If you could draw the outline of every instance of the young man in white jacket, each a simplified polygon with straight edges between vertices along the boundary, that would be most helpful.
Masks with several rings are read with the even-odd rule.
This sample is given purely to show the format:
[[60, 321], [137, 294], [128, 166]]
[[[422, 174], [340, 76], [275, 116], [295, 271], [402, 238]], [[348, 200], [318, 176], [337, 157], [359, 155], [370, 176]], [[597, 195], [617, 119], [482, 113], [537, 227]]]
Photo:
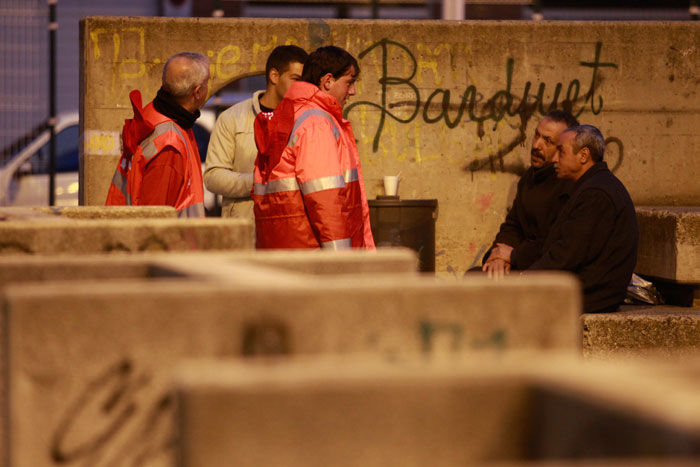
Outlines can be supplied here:
[[254, 220], [253, 203], [251, 197], [254, 165], [257, 153], [254, 137], [254, 119], [261, 112], [272, 112], [282, 99], [292, 82], [300, 78], [304, 63], [308, 55], [303, 49], [293, 45], [277, 46], [268, 57], [266, 65], [266, 91], [255, 91], [251, 98], [234, 105], [222, 113], [218, 118], [210, 139], [205, 166], [204, 183], [208, 190], [223, 197], [222, 206], [222, 216]]

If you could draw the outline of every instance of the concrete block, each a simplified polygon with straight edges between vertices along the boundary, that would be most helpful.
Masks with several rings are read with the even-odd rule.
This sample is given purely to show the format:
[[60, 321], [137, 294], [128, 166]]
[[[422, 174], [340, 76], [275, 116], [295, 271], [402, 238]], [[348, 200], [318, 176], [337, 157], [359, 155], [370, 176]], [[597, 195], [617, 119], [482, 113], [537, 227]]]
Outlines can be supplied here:
[[613, 313], [583, 314], [581, 318], [583, 329], [583, 356], [593, 358], [634, 357], [656, 357], [675, 359], [682, 357], [700, 357], [700, 310], [669, 306], [639, 307], [623, 307], [623, 311]]
[[475, 277], [456, 284], [410, 274], [306, 276], [253, 265], [246, 266], [224, 258], [219, 264], [210, 264], [209, 276], [196, 267], [191, 278], [183, 274], [187, 264], [202, 264], [188, 255], [183, 255], [185, 264], [176, 269], [171, 263], [160, 263], [158, 277], [143, 279], [82, 280], [6, 285], [3, 293], [2, 327], [5, 338], [3, 358], [6, 369], [9, 414], [0, 414], [9, 443], [9, 466], [108, 465], [128, 465], [148, 460], [150, 466], [172, 465], [172, 400], [167, 390], [168, 372], [182, 358], [293, 354], [300, 355], [367, 353], [393, 358], [404, 354], [435, 355], [457, 355], [485, 350], [554, 349], [576, 354], [580, 345], [580, 295], [578, 282], [569, 275], [547, 274], [507, 278], [499, 283]]
[[[476, 360], [426, 360], [398, 359], [391, 361], [346, 359], [192, 362], [179, 369], [175, 390], [179, 444], [176, 464], [183, 467], [245, 465], [326, 466], [414, 466], [505, 465], [585, 465], [609, 458], [630, 466], [639, 458], [693, 457], [700, 455], [700, 398], [693, 384], [654, 380], [652, 371], [620, 366], [583, 365], [579, 360], [529, 355], [524, 358], [483, 356]], [[557, 464], [535, 463], [550, 460]]]
[[673, 207], [669, 206], [659, 207], [636, 207], [640, 235], [639, 249], [636, 273], [672, 281], [700, 284], [700, 207]]
[[297, 273], [324, 276], [330, 275], [404, 273], [416, 273], [418, 269], [418, 261], [416, 253], [412, 250], [407, 248], [380, 248], [375, 251], [363, 251], [355, 250], [334, 254], [321, 250], [302, 251], [298, 250], [288, 250], [270, 251], [264, 250], [252, 252], [240, 251], [235, 253], [231, 256], [232, 260], [273, 268], [278, 271], [283, 270]]
[[[198, 278], [204, 281], [214, 282], [267, 280], [267, 277], [249, 277], [252, 271], [264, 268], [263, 274], [270, 276], [271, 272], [277, 278], [294, 275], [308, 281], [306, 274], [319, 275], [393, 274], [397, 273], [414, 274], [417, 269], [416, 255], [412, 250], [395, 248], [372, 251], [352, 251], [339, 253], [321, 250], [307, 251], [263, 251], [245, 250], [206, 252], [148, 252], [138, 255], [8, 255], [0, 256], [0, 289], [8, 283], [95, 279], [146, 279], [158, 277], [179, 277]], [[233, 276], [232, 267], [246, 269], [237, 276]]]
[[48, 219], [40, 218], [29, 221], [10, 221], [0, 222], [0, 254], [49, 254], [122, 253], [152, 251], [182, 251], [205, 250], [254, 249], [254, 232], [252, 223], [244, 220], [228, 219], [117, 219], [75, 220], [49, 217]]

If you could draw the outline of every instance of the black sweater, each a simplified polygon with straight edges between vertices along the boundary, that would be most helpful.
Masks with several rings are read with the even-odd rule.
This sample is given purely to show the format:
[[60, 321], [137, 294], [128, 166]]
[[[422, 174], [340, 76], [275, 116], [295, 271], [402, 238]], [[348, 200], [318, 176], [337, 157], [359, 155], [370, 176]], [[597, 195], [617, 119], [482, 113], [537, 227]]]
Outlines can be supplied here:
[[525, 270], [543, 253], [542, 246], [558, 214], [568, 199], [568, 195], [573, 186], [573, 181], [557, 179], [553, 164], [537, 169], [531, 167], [523, 174], [518, 183], [516, 196], [505, 220], [502, 224], [493, 244], [482, 260], [485, 263], [496, 243], [504, 243], [514, 248], [511, 254], [511, 265], [514, 270]]
[[638, 240], [638, 229], [634, 205], [625, 187], [609, 170], [605, 162], [598, 162], [580, 177], [574, 186], [573, 194], [561, 211], [544, 244], [544, 253], [529, 269], [566, 270], [576, 273], [582, 282], [584, 312], [614, 311], [623, 300], [636, 263]]

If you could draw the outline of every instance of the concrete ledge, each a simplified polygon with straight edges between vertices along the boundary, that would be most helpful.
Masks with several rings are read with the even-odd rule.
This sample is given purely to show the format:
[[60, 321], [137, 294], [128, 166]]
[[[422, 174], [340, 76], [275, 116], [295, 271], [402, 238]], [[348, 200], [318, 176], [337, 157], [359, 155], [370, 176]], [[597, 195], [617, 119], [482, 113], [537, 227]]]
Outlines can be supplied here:
[[[273, 251], [238, 250], [232, 251], [201, 252], [147, 252], [137, 255], [10, 255], [0, 256], [0, 288], [10, 283], [58, 281], [125, 279], [139, 279], [146, 280], [158, 277], [183, 277], [210, 282], [227, 282], [256, 281], [246, 271], [265, 269], [267, 276], [295, 275], [298, 280], [309, 281], [318, 280], [307, 275], [340, 275], [345, 277], [360, 274], [417, 274], [417, 260], [415, 252], [409, 249], [393, 248], [374, 251], [363, 251], [355, 250], [341, 253], [321, 250]], [[239, 272], [241, 268], [248, 268], [238, 275], [233, 272], [234, 265]]]
[[532, 462], [557, 459], [551, 465], [597, 465], [604, 458], [627, 461], [616, 465], [637, 465], [635, 459], [649, 457], [697, 456], [700, 452], [700, 397], [693, 383], [655, 379], [647, 369], [618, 365], [584, 365], [577, 360], [530, 354], [523, 358], [483, 356], [478, 359], [422, 360], [400, 358], [391, 362], [365, 359], [310, 359], [267, 362], [200, 361], [181, 366], [175, 390], [179, 441], [177, 464], [183, 467], [244, 465], [423, 466], [492, 465], [549, 465]]
[[650, 207], [640, 206], [636, 208], [640, 237], [638, 259], [635, 271], [639, 274], [667, 280], [700, 284], [700, 207]]
[[0, 207], [0, 221], [25, 220], [44, 220], [48, 218], [87, 219], [124, 219], [147, 218], [177, 218], [177, 213], [173, 207], [167, 206], [67, 206], [65, 207]]
[[616, 313], [592, 314], [583, 314], [581, 318], [583, 327], [583, 356], [595, 358], [624, 357], [659, 357], [666, 358], [689, 357], [700, 357], [700, 309], [691, 309], [668, 306], [645, 307], [629, 306]]
[[0, 254], [31, 254], [44, 253], [48, 254], [67, 253], [75, 254], [96, 253], [125, 253], [149, 251], [179, 251], [249, 249], [254, 248], [254, 232], [252, 223], [244, 220], [220, 219], [124, 219], [117, 220], [109, 219], [83, 220], [42, 218], [28, 221], [10, 221], [0, 222]]
[[73, 219], [125, 219], [148, 218], [177, 218], [177, 212], [172, 206], [70, 206], [68, 207], [38, 207], [33, 209], [40, 212], [51, 214]]

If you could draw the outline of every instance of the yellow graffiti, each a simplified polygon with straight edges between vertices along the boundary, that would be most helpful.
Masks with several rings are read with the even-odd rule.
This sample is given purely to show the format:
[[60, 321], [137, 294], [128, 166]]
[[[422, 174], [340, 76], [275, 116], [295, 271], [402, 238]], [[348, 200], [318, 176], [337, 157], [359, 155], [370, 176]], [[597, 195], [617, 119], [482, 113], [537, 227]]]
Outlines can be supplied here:
[[[217, 56], [216, 65], [216, 74], [217, 78], [226, 79], [233, 77], [236, 74], [234, 70], [229, 72], [225, 72], [222, 66], [235, 64], [241, 58], [241, 51], [239, 47], [235, 45], [227, 45], [220, 50]], [[232, 56], [227, 57], [227, 54], [232, 54]]]
[[[125, 59], [119, 64], [118, 71], [120, 78], [130, 79], [134, 78], [138, 78], [145, 75], [146, 69], [145, 63], [141, 60], [133, 58]], [[145, 56], [145, 41], [144, 28], [131, 27], [122, 29], [122, 31], [127, 33], [134, 32], [138, 34], [139, 38], [139, 48], [137, 52], [140, 56]], [[118, 48], [116, 45], [119, 37], [115, 32], [115, 58], [118, 54]], [[137, 71], [126, 71], [132, 63], [137, 65]]]
[[[423, 84], [423, 75], [422, 73], [424, 69], [430, 69], [433, 73], [434, 81], [437, 86], [441, 85], [442, 80], [440, 75], [438, 72], [438, 63], [436, 59], [432, 59], [428, 60], [417, 60], [417, 82], [419, 85]], [[450, 51], [450, 44], [440, 44], [434, 49], [432, 49], [428, 46], [419, 42], [417, 45], [417, 49], [422, 53], [421, 56], [436, 57], [444, 50]]]
[[[119, 68], [119, 77], [127, 79], [134, 78], [138, 78], [144, 75], [146, 70], [145, 64], [141, 61], [137, 59], [125, 59], [120, 63]], [[136, 64], [138, 67], [138, 71], [134, 72], [128, 72], [123, 69], [130, 64]]]
[[420, 146], [421, 137], [420, 134], [420, 126], [417, 121], [413, 121], [414, 129], [414, 136], [415, 142], [414, 140], [415, 154], [415, 162], [420, 163], [422, 162]]
[[115, 142], [114, 137], [110, 134], [94, 134], [89, 137], [85, 143], [85, 151], [91, 153], [104, 153], [108, 154], [112, 153], [115, 148]]
[[90, 37], [93, 44], [93, 48], [95, 57], [95, 59], [99, 59], [101, 56], [101, 52], [99, 46], [99, 35], [107, 33], [106, 29], [102, 28], [97, 28], [90, 32]]
[[255, 43], [253, 47], [253, 55], [250, 67], [250, 71], [258, 71], [257, 65], [258, 59], [258, 54], [262, 51], [266, 51], [264, 52], [271, 51], [276, 45], [278, 39], [276, 35], [272, 35], [272, 39], [266, 44], [261, 44]]
[[284, 44], [285, 45], [299, 45], [299, 41], [294, 37], [290, 37], [292, 36], [288, 37]]

